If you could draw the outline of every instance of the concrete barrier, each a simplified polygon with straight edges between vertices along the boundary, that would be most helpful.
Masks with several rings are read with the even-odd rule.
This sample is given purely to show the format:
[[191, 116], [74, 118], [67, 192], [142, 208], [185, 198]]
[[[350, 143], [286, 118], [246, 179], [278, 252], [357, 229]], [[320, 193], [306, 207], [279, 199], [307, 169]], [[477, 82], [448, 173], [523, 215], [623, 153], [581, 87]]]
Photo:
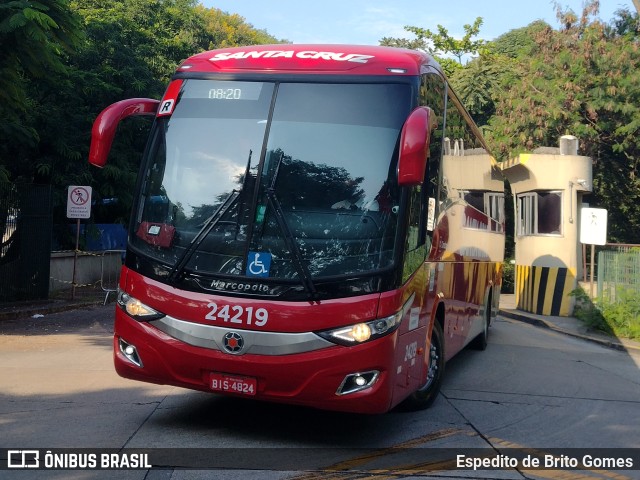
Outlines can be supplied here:
[[[78, 252], [76, 264], [76, 286], [84, 286], [93, 285], [102, 287], [105, 292], [116, 290], [125, 250], [106, 250], [97, 252]], [[73, 268], [75, 255], [73, 251], [65, 251], [61, 252], [51, 252], [50, 269], [49, 291], [54, 292], [71, 288], [73, 284]]]

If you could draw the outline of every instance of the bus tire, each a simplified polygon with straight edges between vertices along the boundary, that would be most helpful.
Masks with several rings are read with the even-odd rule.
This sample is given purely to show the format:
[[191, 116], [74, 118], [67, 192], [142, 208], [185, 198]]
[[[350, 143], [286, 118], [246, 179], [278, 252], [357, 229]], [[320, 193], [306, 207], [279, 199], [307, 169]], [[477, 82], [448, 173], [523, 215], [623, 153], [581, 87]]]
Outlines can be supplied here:
[[439, 393], [444, 374], [445, 366], [444, 343], [444, 335], [440, 322], [436, 319], [433, 329], [430, 347], [430, 359], [427, 376], [427, 380], [424, 386], [412, 393], [402, 404], [403, 409], [409, 411], [421, 410], [430, 407], [437, 397]]
[[472, 349], [476, 350], [483, 351], [487, 348], [488, 342], [489, 328], [491, 320], [492, 310], [492, 298], [490, 293], [489, 295], [483, 318], [482, 332], [479, 334], [472, 340], [470, 345]]

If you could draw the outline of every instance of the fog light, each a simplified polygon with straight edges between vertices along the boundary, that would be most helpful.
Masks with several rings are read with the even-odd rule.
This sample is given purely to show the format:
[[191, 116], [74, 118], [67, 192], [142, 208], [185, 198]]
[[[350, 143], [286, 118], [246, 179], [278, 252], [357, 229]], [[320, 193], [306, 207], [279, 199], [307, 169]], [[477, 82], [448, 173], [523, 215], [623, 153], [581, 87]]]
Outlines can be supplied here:
[[136, 347], [128, 343], [121, 338], [119, 340], [119, 348], [122, 354], [131, 362], [137, 366], [142, 368], [143, 366], [142, 362], [138, 353]]
[[375, 383], [379, 375], [379, 371], [375, 370], [366, 372], [350, 374], [345, 377], [340, 386], [336, 392], [337, 395], [344, 395], [360, 391], [370, 387]]

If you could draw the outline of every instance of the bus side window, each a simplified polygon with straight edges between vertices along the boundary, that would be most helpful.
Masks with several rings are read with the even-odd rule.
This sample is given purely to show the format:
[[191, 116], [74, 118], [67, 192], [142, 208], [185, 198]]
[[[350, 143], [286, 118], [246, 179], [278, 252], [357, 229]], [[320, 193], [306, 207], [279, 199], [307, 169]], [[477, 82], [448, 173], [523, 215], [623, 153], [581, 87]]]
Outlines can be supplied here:
[[420, 105], [429, 107], [435, 117], [436, 128], [430, 134], [429, 150], [425, 178], [423, 185], [412, 188], [409, 196], [410, 207], [403, 270], [403, 281], [407, 280], [420, 266], [424, 262], [431, 245], [435, 219], [437, 218], [438, 193], [441, 186], [441, 177], [442, 141], [445, 124], [445, 99], [446, 91], [444, 79], [438, 72], [422, 74], [419, 97]]
[[[421, 79], [420, 94], [420, 101], [421, 105], [429, 107], [436, 118], [436, 128], [431, 132], [424, 195], [425, 209], [423, 213], [428, 224], [427, 235], [431, 236], [435, 226], [434, 224], [438, 214], [438, 206], [443, 199], [442, 193], [445, 189], [441, 177], [441, 168], [443, 149], [443, 137], [446, 124], [445, 113], [445, 97], [446, 91], [444, 79], [438, 72], [423, 74]], [[443, 197], [446, 198], [446, 192]]]
[[426, 223], [424, 220], [424, 201], [423, 194], [424, 190], [423, 186], [416, 186], [411, 188], [409, 195], [409, 216], [405, 244], [405, 255], [403, 269], [403, 283], [417, 270], [424, 261], [426, 257], [427, 249], [426, 235], [423, 233], [426, 229]]

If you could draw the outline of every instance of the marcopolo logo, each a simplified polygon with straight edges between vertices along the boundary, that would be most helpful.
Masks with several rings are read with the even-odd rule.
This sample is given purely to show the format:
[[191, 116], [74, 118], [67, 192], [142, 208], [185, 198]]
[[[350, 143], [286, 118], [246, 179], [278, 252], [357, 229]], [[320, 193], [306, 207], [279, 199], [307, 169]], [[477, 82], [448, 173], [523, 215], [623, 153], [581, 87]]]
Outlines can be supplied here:
[[232, 291], [252, 293], [269, 293], [270, 289], [268, 285], [256, 283], [245, 283], [233, 281], [229, 281], [213, 280], [210, 285], [210, 288], [217, 290], [228, 291]]
[[17, 469], [40, 468], [40, 454], [39, 450], [8, 450], [7, 467], [11, 469]]
[[244, 345], [244, 340], [242, 336], [235, 332], [229, 332], [224, 335], [223, 342], [224, 348], [227, 352], [237, 354], [243, 349]]

